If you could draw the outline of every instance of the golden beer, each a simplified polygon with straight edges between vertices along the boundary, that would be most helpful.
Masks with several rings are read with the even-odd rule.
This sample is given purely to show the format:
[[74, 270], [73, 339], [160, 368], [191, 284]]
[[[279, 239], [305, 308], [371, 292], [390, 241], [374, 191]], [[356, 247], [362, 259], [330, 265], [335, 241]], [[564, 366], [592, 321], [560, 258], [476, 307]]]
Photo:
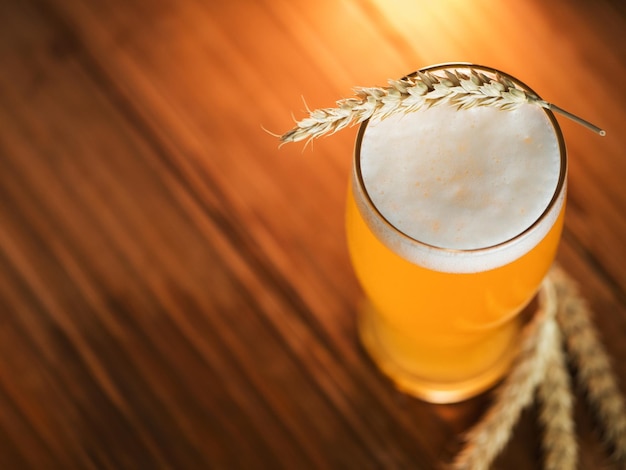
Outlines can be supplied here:
[[[529, 104], [518, 113], [483, 108], [469, 111], [433, 108], [415, 112], [422, 116], [391, 118], [361, 125], [347, 204], [347, 238], [354, 269], [367, 297], [359, 322], [362, 343], [379, 367], [402, 389], [428, 401], [442, 403], [459, 401], [480, 393], [498, 381], [511, 365], [521, 327], [520, 312], [534, 297], [555, 256], [564, 220], [566, 184], [566, 155], [558, 124], [550, 112]], [[457, 69], [464, 65], [448, 66]]]

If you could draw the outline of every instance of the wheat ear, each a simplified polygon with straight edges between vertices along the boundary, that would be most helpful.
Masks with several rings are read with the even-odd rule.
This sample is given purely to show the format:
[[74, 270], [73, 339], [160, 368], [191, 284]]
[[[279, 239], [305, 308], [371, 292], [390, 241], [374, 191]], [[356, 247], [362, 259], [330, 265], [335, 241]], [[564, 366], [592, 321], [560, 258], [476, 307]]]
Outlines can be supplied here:
[[510, 439], [514, 427], [523, 409], [532, 403], [537, 386], [545, 375], [547, 365], [546, 358], [554, 343], [557, 332], [557, 325], [553, 320], [556, 310], [556, 294], [550, 278], [545, 278], [540, 295], [540, 308], [531, 322], [525, 328], [519, 351], [510, 373], [496, 391], [493, 403], [481, 421], [466, 433], [466, 444], [452, 464], [453, 470], [486, 470]]
[[540, 406], [539, 420], [543, 427], [542, 446], [544, 454], [544, 470], [575, 470], [577, 466], [577, 445], [573, 415], [573, 404], [574, 400], [571, 389], [570, 378], [565, 356], [562, 347], [562, 338], [555, 317], [548, 320], [556, 323], [552, 330], [554, 335], [546, 360], [547, 372], [538, 387], [537, 394]]
[[412, 112], [423, 108], [448, 103], [460, 109], [482, 106], [494, 107], [504, 110], [513, 109], [525, 103], [533, 104], [559, 113], [579, 123], [601, 135], [605, 135], [605, 131], [590, 123], [526, 91], [507, 78], [497, 73], [489, 73], [469, 67], [462, 70], [446, 69], [442, 72], [420, 72], [400, 80], [388, 80], [388, 87], [355, 87], [355, 97], [337, 101], [335, 108], [326, 108], [309, 111], [309, 117], [296, 122], [295, 128], [279, 136], [282, 143], [310, 140], [325, 135], [334, 133], [350, 125], [355, 125], [372, 118], [383, 119], [391, 114]]
[[612, 370], [609, 357], [590, 318], [590, 311], [586, 303], [579, 293], [576, 285], [563, 270], [554, 268], [553, 275], [556, 279], [560, 300], [557, 317], [566, 341], [569, 356], [577, 371], [577, 381], [586, 392], [588, 402], [597, 415], [606, 444], [613, 450], [613, 456], [622, 466], [626, 468], [626, 407], [618, 386], [617, 379]]

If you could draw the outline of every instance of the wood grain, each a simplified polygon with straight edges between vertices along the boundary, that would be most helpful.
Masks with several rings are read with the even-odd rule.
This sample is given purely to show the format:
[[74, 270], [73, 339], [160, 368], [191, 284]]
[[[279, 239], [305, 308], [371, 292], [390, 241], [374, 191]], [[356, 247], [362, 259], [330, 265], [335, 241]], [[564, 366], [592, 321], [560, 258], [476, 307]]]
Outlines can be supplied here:
[[[489, 401], [489, 394], [459, 405], [433, 406], [397, 393], [373, 366], [356, 341], [355, 312], [362, 295], [349, 265], [343, 232], [343, 207], [355, 129], [315, 143], [312, 150], [297, 145], [281, 147], [262, 128], [281, 133], [304, 111], [303, 96], [310, 107], [328, 106], [356, 85], [376, 85], [431, 63], [461, 59], [491, 65], [520, 77], [548, 99], [608, 129], [604, 140], [562, 121], [570, 156], [570, 199], [559, 260], [580, 282], [623, 384], [626, 379], [626, 245], [624, 138], [626, 53], [620, 45], [626, 37], [626, 12], [618, 2], [429, 2], [357, 0], [307, 2], [280, 0], [224, 2], [179, 1], [27, 0], [0, 4], [0, 464], [4, 469], [235, 468], [435, 468], [459, 450], [461, 433], [479, 418]], [[528, 469], [541, 465], [535, 409], [529, 409], [495, 468]], [[581, 449], [581, 468], [612, 468], [593, 421], [580, 396], [576, 416]]]

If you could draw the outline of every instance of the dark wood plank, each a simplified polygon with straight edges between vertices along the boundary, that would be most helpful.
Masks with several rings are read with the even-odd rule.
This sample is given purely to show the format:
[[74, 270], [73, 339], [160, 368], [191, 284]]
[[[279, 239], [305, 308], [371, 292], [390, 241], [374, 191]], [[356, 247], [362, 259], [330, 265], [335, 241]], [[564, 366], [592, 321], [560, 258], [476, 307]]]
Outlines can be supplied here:
[[[83, 400], [93, 398], [101, 389], [110, 395], [92, 409], [82, 407], [74, 413], [90, 421], [66, 439], [87, 439], [75, 445], [97, 464], [129, 466], [134, 462], [193, 467], [207, 459], [219, 465], [220, 453], [228, 453], [222, 465], [250, 462], [323, 462], [341, 455], [321, 456], [311, 446], [311, 434], [293, 425], [294, 420], [308, 421], [328, 445], [349, 449], [356, 445], [349, 432], [342, 432], [342, 416], [329, 414], [327, 403], [310, 386], [268, 328], [258, 321], [257, 301], [244, 291], [248, 286], [234, 285], [220, 257], [229, 257], [234, 270], [238, 256], [222, 233], [208, 241], [178, 204], [178, 198], [189, 199], [183, 188], [173, 188], [171, 193], [155, 169], [136, 156], [151, 158], [150, 144], [126, 128], [125, 119], [116, 112], [71, 57], [61, 67], [46, 66], [47, 76], [39, 82], [38, 95], [24, 94], [25, 104], [15, 99], [15, 87], [3, 89], [3, 109], [12, 109], [12, 116], [3, 115], [2, 123], [8, 137], [3, 144], [6, 156], [3, 187], [8, 205], [3, 212], [9, 219], [2, 244], [15, 277], [22, 280], [24, 293], [13, 306], [15, 310], [29, 306], [28, 298], [43, 299], [45, 317], [59, 328], [60, 338], [48, 339], [57, 348], [60, 340], [68, 363], [78, 369], [61, 383], [78, 395], [57, 409], [67, 415]], [[125, 415], [119, 426], [134, 427], [144, 446], [130, 440], [116, 440], [121, 431], [100, 418], [114, 413]], [[16, 74], [8, 83], [28, 83], [30, 77], [19, 76], [20, 61], [31, 73], [29, 59], [8, 53], [5, 61]], [[11, 14], [19, 29], [45, 30], [32, 11]], [[274, 377], [284, 383], [273, 387], [295, 397], [287, 403], [265, 385]], [[71, 443], [58, 434], [49, 436], [60, 454]], [[46, 43], [24, 44], [45, 59]], [[122, 449], [102, 448], [106, 435]], [[259, 347], [254, 352], [242, 346], [258, 340]], [[269, 343], [279, 348], [270, 353]], [[44, 151], [55, 140], [55, 148]], [[235, 324], [227, 316], [236, 314]], [[74, 133], [80, 122], [80, 136]]]

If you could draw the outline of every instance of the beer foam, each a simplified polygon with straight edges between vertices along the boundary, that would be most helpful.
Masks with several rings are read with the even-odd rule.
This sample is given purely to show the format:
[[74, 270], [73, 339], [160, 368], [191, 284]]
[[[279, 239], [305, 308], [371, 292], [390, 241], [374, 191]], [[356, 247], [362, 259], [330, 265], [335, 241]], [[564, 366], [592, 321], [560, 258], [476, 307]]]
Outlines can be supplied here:
[[477, 107], [461, 110], [446, 104], [414, 112], [394, 115], [367, 123], [360, 145], [360, 173], [366, 194], [378, 211], [403, 237], [371, 217], [365, 217], [368, 224], [389, 247], [411, 261], [442, 271], [463, 272], [483, 271], [507, 264], [532, 249], [547, 233], [555, 221], [564, 202], [565, 190], [551, 207], [561, 176], [561, 147], [553, 124], [544, 110], [534, 105], [525, 104], [514, 110], [503, 111], [493, 107]]

